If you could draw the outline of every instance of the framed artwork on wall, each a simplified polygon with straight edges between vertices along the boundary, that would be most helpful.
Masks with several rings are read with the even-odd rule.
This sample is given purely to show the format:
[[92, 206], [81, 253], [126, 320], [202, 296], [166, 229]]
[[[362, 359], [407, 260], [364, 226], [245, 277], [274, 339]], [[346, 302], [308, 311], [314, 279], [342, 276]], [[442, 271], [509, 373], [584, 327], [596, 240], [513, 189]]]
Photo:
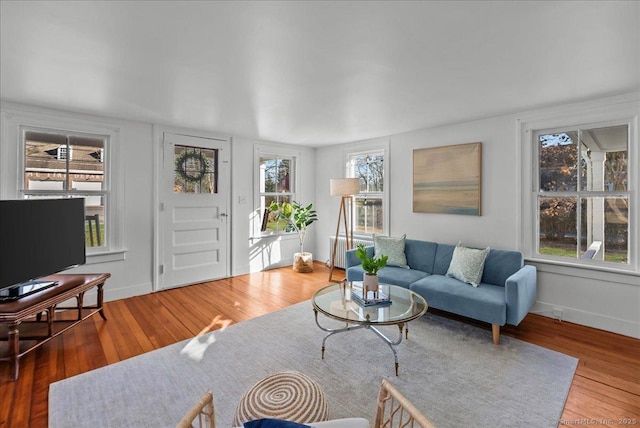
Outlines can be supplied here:
[[481, 188], [482, 142], [418, 149], [413, 150], [413, 212], [471, 215], [481, 216]]

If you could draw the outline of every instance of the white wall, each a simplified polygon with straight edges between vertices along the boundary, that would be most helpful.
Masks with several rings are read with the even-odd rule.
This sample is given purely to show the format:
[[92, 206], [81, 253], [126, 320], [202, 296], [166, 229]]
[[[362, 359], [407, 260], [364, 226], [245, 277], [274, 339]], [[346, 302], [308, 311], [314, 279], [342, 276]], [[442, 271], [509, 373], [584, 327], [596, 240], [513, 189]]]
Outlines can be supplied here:
[[[113, 300], [153, 292], [154, 216], [153, 194], [155, 189], [153, 181], [154, 141], [154, 128], [153, 124], [62, 111], [18, 104], [1, 102], [0, 144], [0, 199], [20, 198], [16, 188], [17, 172], [16, 166], [18, 138], [14, 117], [22, 115], [30, 116], [37, 115], [49, 118], [55, 123], [58, 118], [63, 123], [86, 122], [120, 129], [119, 142], [122, 154], [118, 172], [124, 176], [123, 226], [124, 246], [124, 260], [91, 263], [69, 271], [78, 273], [107, 272], [112, 274], [105, 287], [105, 301]], [[252, 218], [254, 210], [254, 149], [256, 145], [270, 145], [288, 150], [295, 150], [301, 160], [298, 170], [300, 175], [300, 202], [313, 202], [315, 183], [315, 149], [248, 139], [241, 137], [232, 137], [231, 153], [231, 274], [237, 275], [292, 263], [293, 253], [299, 250], [297, 237], [248, 239], [255, 235], [252, 231]], [[305, 241], [305, 250], [314, 252], [315, 247], [315, 235], [311, 230]], [[193, 129], [193, 135], [208, 134]], [[94, 297], [89, 293], [86, 300], [90, 300]]]
[[[405, 234], [410, 238], [455, 244], [459, 241], [470, 246], [487, 246], [500, 249], [521, 249], [520, 236], [521, 223], [519, 215], [521, 184], [520, 156], [517, 120], [521, 114], [513, 114], [389, 136], [390, 145], [388, 186], [390, 186], [390, 235], [395, 236]], [[640, 337], [640, 276], [636, 274], [620, 274], [535, 263], [539, 271], [538, 300], [532, 311], [551, 316], [551, 309], [562, 309], [564, 320], [578, 323], [635, 337]], [[412, 213], [412, 158], [414, 149], [449, 145], [482, 141], [482, 216], [470, 216]], [[316, 198], [319, 203], [321, 218], [337, 218], [338, 202], [329, 197], [329, 179], [343, 176], [341, 156], [347, 144], [319, 148], [316, 155], [318, 164]], [[329, 257], [329, 237], [335, 233], [335, 224], [322, 222], [317, 229], [317, 257]]]

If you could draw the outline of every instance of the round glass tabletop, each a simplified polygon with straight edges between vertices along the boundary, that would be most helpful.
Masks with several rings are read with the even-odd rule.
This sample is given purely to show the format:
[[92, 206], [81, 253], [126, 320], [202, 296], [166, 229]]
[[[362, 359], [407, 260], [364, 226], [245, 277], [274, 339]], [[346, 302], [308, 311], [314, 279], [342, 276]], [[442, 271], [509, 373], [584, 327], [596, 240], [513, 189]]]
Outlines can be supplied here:
[[361, 301], [362, 295], [362, 284], [359, 280], [332, 284], [317, 291], [312, 299], [313, 308], [331, 318], [351, 323], [378, 325], [390, 325], [409, 322], [423, 315], [427, 311], [428, 307], [426, 300], [421, 296], [403, 287], [387, 284], [380, 284], [380, 297], [389, 296], [389, 302], [367, 306]]

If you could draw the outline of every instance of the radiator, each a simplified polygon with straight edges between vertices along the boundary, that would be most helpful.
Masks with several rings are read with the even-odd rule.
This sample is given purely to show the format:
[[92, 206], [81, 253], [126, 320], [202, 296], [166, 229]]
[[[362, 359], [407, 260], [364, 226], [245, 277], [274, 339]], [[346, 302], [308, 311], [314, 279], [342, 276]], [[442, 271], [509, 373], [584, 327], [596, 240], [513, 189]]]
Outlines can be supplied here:
[[[337, 247], [334, 267], [338, 268], [345, 269], [346, 265], [345, 258], [345, 253], [347, 249], [347, 239], [343, 236], [339, 236], [337, 239]], [[366, 246], [373, 245], [373, 241], [370, 239], [354, 238], [353, 240], [354, 248], [356, 248], [358, 244], [362, 244]], [[334, 245], [336, 238], [334, 237], [330, 237], [330, 257], [332, 256]]]

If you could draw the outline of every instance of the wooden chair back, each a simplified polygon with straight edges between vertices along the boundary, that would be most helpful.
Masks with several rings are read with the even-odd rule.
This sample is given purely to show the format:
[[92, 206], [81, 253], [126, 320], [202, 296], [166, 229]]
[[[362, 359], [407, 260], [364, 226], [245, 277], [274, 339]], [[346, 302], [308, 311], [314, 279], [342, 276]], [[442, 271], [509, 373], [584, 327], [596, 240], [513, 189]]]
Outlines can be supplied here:
[[213, 396], [211, 390], [208, 390], [188, 412], [178, 424], [176, 428], [215, 428], [215, 413], [213, 401]]
[[383, 379], [379, 392], [377, 404], [377, 409], [374, 428], [389, 428], [412, 427], [435, 428], [435, 425], [423, 414], [403, 395], [387, 380]]

